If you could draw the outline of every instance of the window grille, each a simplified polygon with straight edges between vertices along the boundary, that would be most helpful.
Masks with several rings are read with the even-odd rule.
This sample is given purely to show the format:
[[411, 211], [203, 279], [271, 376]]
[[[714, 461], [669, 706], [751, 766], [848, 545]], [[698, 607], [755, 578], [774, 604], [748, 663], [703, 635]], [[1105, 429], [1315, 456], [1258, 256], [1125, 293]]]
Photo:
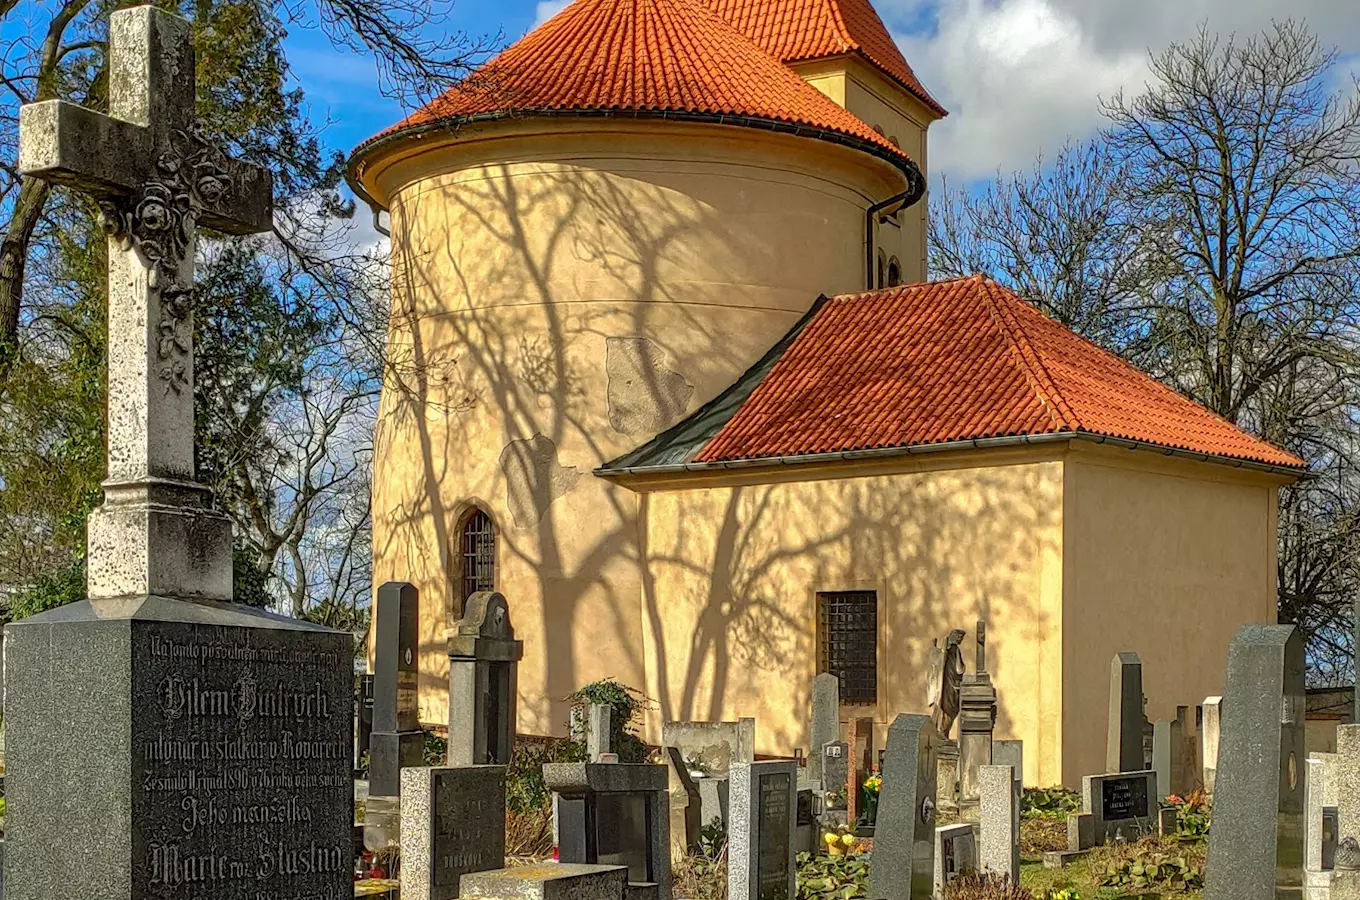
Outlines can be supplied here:
[[877, 700], [877, 596], [875, 591], [847, 591], [818, 593], [820, 658], [819, 671], [837, 675], [841, 702], [849, 704], [874, 704]]
[[496, 547], [496, 537], [494, 525], [488, 515], [481, 510], [477, 510], [465, 520], [461, 534], [461, 571], [462, 589], [459, 607], [465, 606], [467, 599], [476, 592], [494, 590], [495, 583]]

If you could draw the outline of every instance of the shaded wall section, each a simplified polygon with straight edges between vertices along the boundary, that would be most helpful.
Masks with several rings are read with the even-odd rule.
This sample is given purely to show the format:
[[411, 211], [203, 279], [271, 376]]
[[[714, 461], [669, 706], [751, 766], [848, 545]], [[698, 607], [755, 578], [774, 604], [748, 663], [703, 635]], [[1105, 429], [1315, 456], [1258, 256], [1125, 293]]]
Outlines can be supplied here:
[[1177, 705], [1195, 706], [1208, 696], [1222, 694], [1229, 643], [1242, 623], [1273, 623], [1276, 618], [1276, 508], [1279, 479], [1215, 464], [1164, 460], [1145, 452], [1095, 448], [1073, 450], [1066, 467], [1063, 692], [1065, 748], [1061, 780], [1069, 787], [1079, 787], [1082, 776], [1104, 771], [1110, 661], [1119, 650], [1139, 653], [1149, 720], [1174, 718]]
[[730, 720], [752, 715], [757, 721], [757, 752], [784, 755], [807, 745], [810, 684], [818, 669], [816, 592], [871, 589], [879, 592], [878, 702], [875, 707], [845, 707], [842, 715], [872, 716], [878, 725], [880, 747], [888, 725], [898, 713], [926, 712], [927, 667], [932, 640], [957, 627], [972, 632], [979, 617], [989, 624], [989, 660], [1002, 701], [997, 737], [1024, 739], [1028, 781], [1056, 781], [1060, 775], [1061, 659], [1062, 462], [1033, 452], [964, 455], [949, 462], [901, 460], [896, 471], [824, 466], [784, 474], [780, 483], [734, 483], [660, 489], [644, 494], [646, 570], [642, 594], [648, 694], [658, 702], [648, 725], [653, 741], [665, 720]]

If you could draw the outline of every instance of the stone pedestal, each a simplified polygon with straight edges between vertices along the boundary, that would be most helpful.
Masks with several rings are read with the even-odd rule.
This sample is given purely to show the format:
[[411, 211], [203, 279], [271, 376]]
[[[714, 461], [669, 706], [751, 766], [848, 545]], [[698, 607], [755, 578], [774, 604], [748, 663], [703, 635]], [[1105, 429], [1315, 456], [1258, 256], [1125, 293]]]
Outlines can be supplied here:
[[992, 737], [997, 711], [997, 694], [987, 673], [983, 671], [964, 677], [960, 695], [959, 738], [960, 759], [959, 764], [960, 813], [969, 820], [976, 821], [981, 788], [980, 769], [992, 764]]
[[8, 736], [7, 893], [9, 900], [40, 900], [79, 896], [134, 900], [191, 895], [198, 900], [226, 900], [250, 893], [338, 897], [350, 892], [352, 863], [351, 816], [352, 636], [243, 607], [149, 597], [117, 604], [122, 615], [110, 615], [99, 603], [81, 602], [12, 624], [4, 630]]
[[942, 812], [957, 813], [959, 809], [959, 793], [960, 751], [958, 743], [952, 740], [939, 740], [937, 747], [937, 806]]

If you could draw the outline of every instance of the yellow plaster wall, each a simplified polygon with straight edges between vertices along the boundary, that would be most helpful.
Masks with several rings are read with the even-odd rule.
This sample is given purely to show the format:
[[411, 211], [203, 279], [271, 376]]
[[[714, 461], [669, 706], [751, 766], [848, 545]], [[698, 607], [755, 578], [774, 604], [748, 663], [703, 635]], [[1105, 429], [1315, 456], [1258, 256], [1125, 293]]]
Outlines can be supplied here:
[[[562, 733], [566, 693], [607, 675], [638, 686], [645, 680], [636, 494], [591, 476], [592, 468], [638, 445], [727, 386], [784, 334], [819, 294], [859, 289], [863, 270], [863, 211], [868, 203], [902, 189], [900, 172], [865, 154], [817, 140], [730, 127], [663, 123], [528, 119], [413, 139], [365, 166], [364, 185], [392, 210], [393, 309], [387, 374], [378, 423], [373, 505], [374, 581], [409, 580], [421, 590], [421, 720], [440, 725], [447, 717], [445, 630], [458, 611], [451, 598], [460, 572], [456, 545], [459, 520], [475, 501], [489, 512], [499, 528], [497, 589], [505, 594], [526, 654], [519, 671], [521, 732]], [[611, 347], [641, 338], [654, 366], [609, 378]]]
[[1078, 787], [1082, 776], [1105, 770], [1110, 661], [1117, 651], [1136, 651], [1140, 657], [1149, 720], [1174, 718], [1176, 705], [1196, 706], [1207, 696], [1223, 694], [1228, 645], [1242, 623], [1276, 621], [1276, 502], [1280, 479], [1207, 463], [1164, 461], [1148, 452], [1092, 449], [1070, 455], [1065, 476], [1063, 707], [1065, 745], [1061, 780], [1070, 787]]
[[[928, 128], [939, 116], [896, 83], [854, 55], [797, 63], [792, 66], [808, 83], [901, 146], [918, 165], [924, 175], [928, 172]], [[926, 232], [928, 197], [876, 227], [876, 243], [887, 259], [896, 256], [902, 265], [904, 283], [928, 280]]]
[[1062, 656], [1062, 464], [1057, 459], [992, 451], [991, 455], [899, 462], [897, 471], [844, 477], [852, 469], [820, 469], [786, 473], [781, 483], [720, 485], [659, 490], [644, 495], [646, 575], [643, 585], [643, 627], [648, 694], [658, 702], [648, 724], [653, 740], [665, 719], [731, 720], [745, 715], [757, 718], [757, 752], [790, 755], [795, 747], [807, 748], [810, 682], [816, 673], [816, 591], [875, 589], [880, 600], [879, 701], [875, 709], [847, 707], [842, 715], [873, 715], [881, 748], [887, 724], [900, 712], [925, 712], [927, 669], [931, 642], [956, 627], [968, 629], [964, 652], [972, 669], [974, 625], [979, 618], [989, 621], [989, 667], [1003, 699], [997, 737], [1024, 739], [1027, 783], [1057, 781], [1060, 767]]

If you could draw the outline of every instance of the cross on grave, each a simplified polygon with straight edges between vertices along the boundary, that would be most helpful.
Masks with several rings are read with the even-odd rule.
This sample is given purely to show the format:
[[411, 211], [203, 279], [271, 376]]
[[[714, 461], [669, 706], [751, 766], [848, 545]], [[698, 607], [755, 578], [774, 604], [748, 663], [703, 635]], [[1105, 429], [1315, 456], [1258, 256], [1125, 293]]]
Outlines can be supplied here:
[[145, 5], [112, 13], [109, 28], [109, 116], [59, 99], [28, 105], [20, 109], [20, 172], [91, 195], [100, 206], [100, 223], [108, 238], [108, 472], [103, 505], [90, 516], [87, 595], [93, 600], [155, 595], [228, 600], [232, 597], [229, 523], [211, 510], [208, 491], [194, 482], [192, 294], [196, 225], [236, 234], [263, 233], [271, 228], [272, 186], [268, 170], [232, 159], [208, 141], [195, 116], [195, 56], [190, 22]]

